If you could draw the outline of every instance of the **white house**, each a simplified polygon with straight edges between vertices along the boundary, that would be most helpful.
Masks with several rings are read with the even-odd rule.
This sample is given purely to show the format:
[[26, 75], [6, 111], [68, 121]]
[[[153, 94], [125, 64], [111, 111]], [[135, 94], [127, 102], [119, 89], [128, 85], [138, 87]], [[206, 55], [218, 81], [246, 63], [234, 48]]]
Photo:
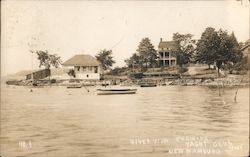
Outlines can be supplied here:
[[162, 41], [162, 37], [160, 40], [160, 42], [158, 46], [159, 60], [160, 67], [161, 66], [167, 66], [167, 67], [171, 66], [175, 66], [177, 64], [177, 60], [176, 55], [173, 51], [175, 47], [175, 45], [174, 41]]
[[101, 70], [100, 67], [100, 63], [93, 57], [89, 55], [79, 54], [81, 55], [76, 55], [64, 62], [62, 65], [68, 69], [68, 72], [70, 69], [74, 70], [75, 74], [75, 78], [77, 79], [90, 80], [99, 80], [100, 78], [100, 74]]

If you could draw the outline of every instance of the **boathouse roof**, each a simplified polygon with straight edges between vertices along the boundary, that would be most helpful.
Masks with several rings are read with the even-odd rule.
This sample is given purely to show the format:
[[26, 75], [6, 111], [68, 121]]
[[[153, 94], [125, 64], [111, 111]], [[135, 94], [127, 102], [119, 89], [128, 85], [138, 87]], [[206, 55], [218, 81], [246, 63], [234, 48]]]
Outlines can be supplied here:
[[65, 66], [99, 66], [100, 64], [95, 58], [90, 55], [80, 54], [78, 55], [76, 55], [66, 61], [61, 65]]

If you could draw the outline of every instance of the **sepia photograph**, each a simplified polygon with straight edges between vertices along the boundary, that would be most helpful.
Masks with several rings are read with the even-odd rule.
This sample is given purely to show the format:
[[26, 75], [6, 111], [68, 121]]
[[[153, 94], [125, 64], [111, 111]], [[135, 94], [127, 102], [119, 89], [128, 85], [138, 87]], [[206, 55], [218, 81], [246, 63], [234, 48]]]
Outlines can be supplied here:
[[117, 1], [103, 0], [46, 0], [42, 1], [34, 0], [1, 0], [1, 88], [0, 121], [0, 157], [249, 157], [249, 116], [250, 38], [250, 0], [176, 0], [159, 0], [155, 1], [147, 0], [121, 0]]

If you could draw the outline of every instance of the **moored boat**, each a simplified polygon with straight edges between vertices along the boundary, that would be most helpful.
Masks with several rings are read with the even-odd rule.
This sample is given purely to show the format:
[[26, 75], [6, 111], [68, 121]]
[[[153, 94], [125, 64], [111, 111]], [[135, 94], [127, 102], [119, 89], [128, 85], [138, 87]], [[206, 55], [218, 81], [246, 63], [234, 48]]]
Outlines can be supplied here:
[[142, 83], [141, 82], [140, 87], [156, 87], [158, 85], [156, 83], [152, 82], [148, 82], [146, 83]]
[[97, 95], [106, 95], [121, 94], [135, 94], [137, 91], [137, 89], [97, 89]]
[[156, 87], [157, 86], [157, 82], [155, 80], [147, 79], [143, 79], [145, 80], [141, 80], [140, 85], [139, 83], [140, 87]]
[[71, 84], [67, 85], [67, 88], [82, 88], [82, 85], [80, 84]]

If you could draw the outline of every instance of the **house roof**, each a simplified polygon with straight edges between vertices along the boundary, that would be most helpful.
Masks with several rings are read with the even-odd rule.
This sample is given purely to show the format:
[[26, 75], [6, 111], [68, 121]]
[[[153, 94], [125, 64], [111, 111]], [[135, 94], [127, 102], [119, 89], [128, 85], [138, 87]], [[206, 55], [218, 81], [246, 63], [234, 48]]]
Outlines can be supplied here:
[[250, 46], [250, 44], [247, 44], [245, 45], [240, 49], [243, 51]]
[[173, 41], [160, 41], [160, 44], [159, 42], [158, 48], [165, 48], [174, 49], [175, 47], [175, 42]]
[[82, 54], [80, 55], [76, 55], [66, 61], [61, 65], [65, 66], [99, 66], [100, 64], [95, 58], [89, 55], [86, 55]]
[[240, 49], [243, 51], [248, 47], [250, 46], [250, 39], [248, 39], [245, 43], [245, 45]]

